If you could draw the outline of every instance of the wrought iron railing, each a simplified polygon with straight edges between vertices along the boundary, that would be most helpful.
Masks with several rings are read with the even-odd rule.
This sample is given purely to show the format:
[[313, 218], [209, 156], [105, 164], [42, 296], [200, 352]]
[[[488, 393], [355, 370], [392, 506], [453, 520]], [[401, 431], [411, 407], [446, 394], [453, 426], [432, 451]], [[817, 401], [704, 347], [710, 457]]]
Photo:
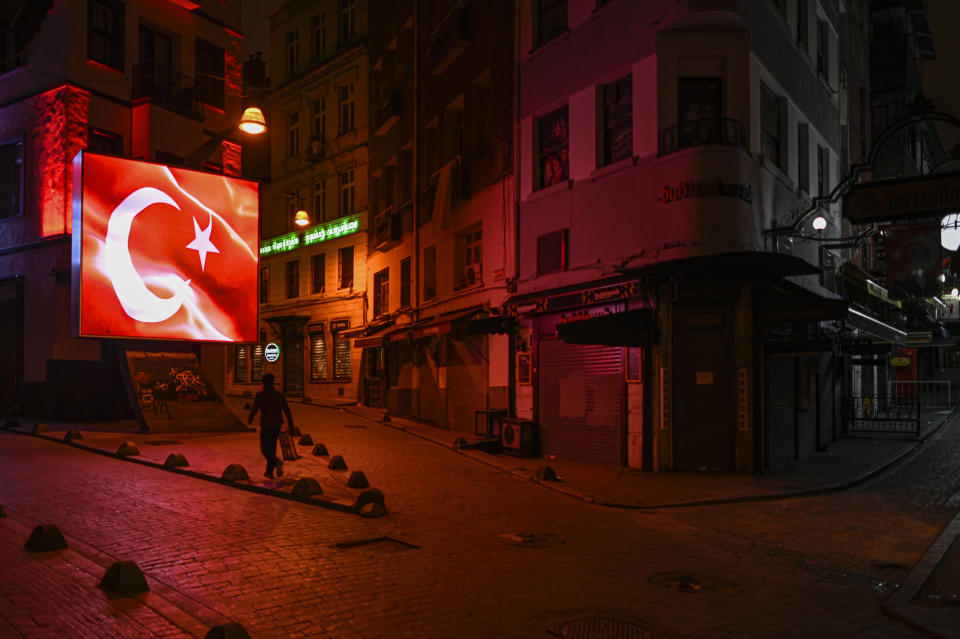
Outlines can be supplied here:
[[730, 118], [710, 118], [685, 121], [659, 132], [659, 156], [664, 156], [683, 149], [705, 145], [728, 145], [747, 149], [747, 131], [744, 123]]
[[198, 116], [202, 113], [196, 99], [196, 91], [193, 79], [163, 65], [149, 64], [133, 66], [133, 98], [149, 97], [153, 103], [166, 108], [190, 115]]
[[889, 396], [903, 402], [918, 400], [924, 409], [950, 409], [954, 406], [950, 381], [932, 380], [924, 380], [920, 381], [889, 381]]
[[908, 398], [892, 396], [874, 395], [849, 396], [845, 411], [843, 425], [844, 434], [874, 435], [879, 434], [908, 435], [912, 437], [921, 437], [921, 416], [923, 408], [917, 397]]

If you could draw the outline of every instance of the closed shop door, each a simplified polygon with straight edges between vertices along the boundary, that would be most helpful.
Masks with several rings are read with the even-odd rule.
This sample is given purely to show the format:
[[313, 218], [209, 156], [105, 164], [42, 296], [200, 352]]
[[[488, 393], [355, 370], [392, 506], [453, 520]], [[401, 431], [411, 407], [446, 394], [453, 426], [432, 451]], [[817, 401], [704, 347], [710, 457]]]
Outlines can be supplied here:
[[305, 360], [304, 347], [304, 336], [300, 327], [296, 325], [285, 325], [283, 329], [283, 392], [290, 397], [302, 397], [304, 393], [304, 364]]
[[794, 358], [789, 356], [774, 356], [768, 355], [765, 364], [765, 425], [764, 434], [766, 445], [766, 468], [773, 468], [794, 461], [796, 454], [796, 394]]
[[0, 405], [12, 405], [18, 400], [19, 386], [21, 379], [21, 364], [22, 342], [23, 338], [21, 326], [22, 305], [21, 290], [17, 283], [9, 281], [0, 286]]
[[419, 351], [419, 381], [418, 416], [420, 420], [436, 424], [441, 414], [441, 400], [439, 390], [439, 369], [434, 354], [437, 347], [436, 339], [423, 341]]
[[543, 455], [554, 455], [557, 459], [616, 465], [625, 465], [625, 403], [624, 348], [614, 347], [568, 344], [555, 339], [540, 339], [538, 350], [538, 411], [542, 442]]

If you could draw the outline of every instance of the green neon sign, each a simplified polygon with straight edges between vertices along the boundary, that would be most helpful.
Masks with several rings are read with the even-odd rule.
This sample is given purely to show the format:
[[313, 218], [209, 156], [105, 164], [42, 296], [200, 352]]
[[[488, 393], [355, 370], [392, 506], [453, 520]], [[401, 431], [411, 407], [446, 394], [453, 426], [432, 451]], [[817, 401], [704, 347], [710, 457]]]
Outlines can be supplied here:
[[295, 232], [269, 239], [265, 241], [261, 242], [260, 251], [260, 256], [265, 256], [285, 252], [296, 249], [300, 244], [301, 240], [299, 234]]
[[356, 214], [348, 217], [342, 218], [307, 229], [304, 233], [304, 244], [308, 246], [354, 233], [359, 229], [359, 218]]

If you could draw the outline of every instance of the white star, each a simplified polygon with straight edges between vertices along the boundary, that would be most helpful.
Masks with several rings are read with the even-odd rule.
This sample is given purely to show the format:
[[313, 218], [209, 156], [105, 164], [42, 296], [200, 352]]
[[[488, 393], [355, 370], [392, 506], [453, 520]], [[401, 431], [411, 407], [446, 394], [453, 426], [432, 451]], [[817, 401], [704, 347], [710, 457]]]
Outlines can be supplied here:
[[201, 230], [197, 221], [193, 217], [193, 221], [195, 232], [195, 238], [186, 248], [198, 251], [201, 263], [201, 269], [205, 270], [205, 259], [208, 252], [215, 253], [219, 253], [219, 250], [210, 242], [210, 236], [212, 229], [212, 218], [206, 229]]

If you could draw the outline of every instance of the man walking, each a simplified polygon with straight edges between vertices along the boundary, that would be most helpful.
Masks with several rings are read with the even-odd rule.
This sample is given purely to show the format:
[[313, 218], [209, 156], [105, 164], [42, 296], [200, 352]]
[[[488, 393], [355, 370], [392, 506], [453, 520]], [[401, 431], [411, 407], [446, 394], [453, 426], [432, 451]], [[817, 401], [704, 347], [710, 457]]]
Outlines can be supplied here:
[[282, 461], [277, 458], [276, 451], [277, 444], [283, 421], [283, 414], [287, 417], [288, 429], [293, 429], [293, 418], [287, 402], [283, 394], [276, 391], [274, 387], [274, 375], [266, 372], [261, 379], [264, 388], [256, 396], [248, 418], [248, 424], [252, 424], [257, 412], [261, 412], [260, 446], [267, 463], [265, 477], [272, 479], [276, 468], [276, 476], [283, 476]]

